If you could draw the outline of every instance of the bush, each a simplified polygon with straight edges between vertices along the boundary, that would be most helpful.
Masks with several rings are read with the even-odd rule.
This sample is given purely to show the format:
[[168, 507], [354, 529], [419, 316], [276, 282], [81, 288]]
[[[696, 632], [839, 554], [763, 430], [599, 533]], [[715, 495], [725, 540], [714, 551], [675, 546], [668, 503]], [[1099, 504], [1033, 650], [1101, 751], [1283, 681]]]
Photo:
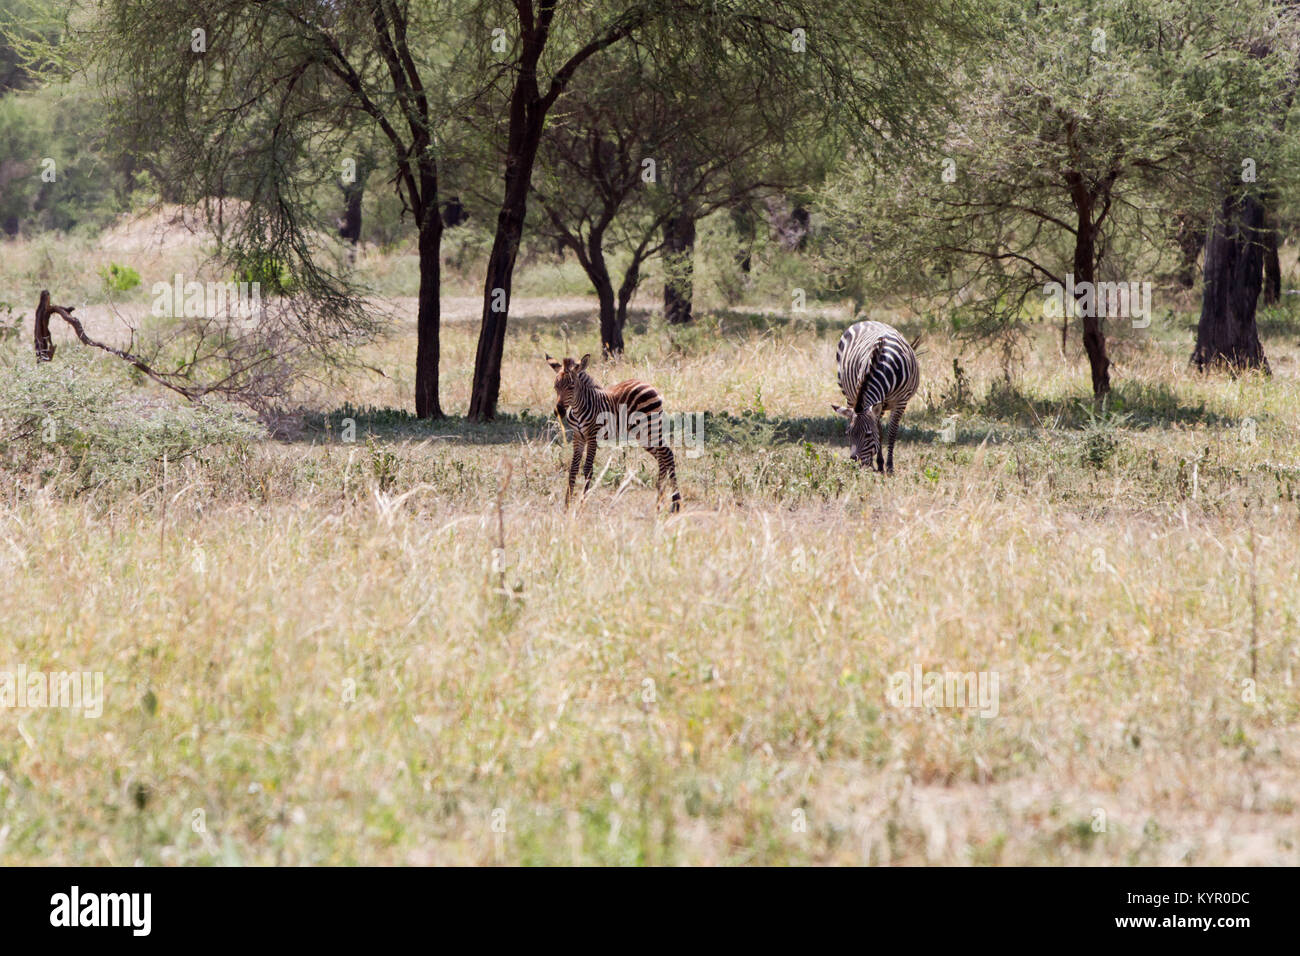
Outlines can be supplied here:
[[239, 256], [232, 281], [238, 282], [257, 283], [263, 295], [291, 295], [295, 287], [292, 272], [287, 264], [275, 257], [253, 255]]
[[241, 446], [263, 434], [262, 427], [227, 406], [178, 403], [137, 393], [82, 350], [61, 348], [57, 361], [37, 364], [27, 355], [0, 370], [0, 466], [21, 473], [40, 473], [45, 479], [61, 474], [78, 489], [126, 483], [138, 484], [154, 480], [161, 472], [163, 458], [174, 462], [207, 447], [222, 445]]
[[22, 316], [14, 317], [14, 308], [12, 304], [4, 301], [0, 301], [0, 345], [11, 339], [17, 339], [22, 331]]
[[124, 266], [111, 262], [108, 266], [99, 268], [98, 272], [108, 289], [112, 291], [126, 292], [138, 286], [141, 281], [139, 273], [129, 266]]
[[1132, 413], [1119, 413], [1104, 405], [1098, 412], [1091, 404], [1079, 402], [1079, 407], [1087, 416], [1079, 442], [1082, 462], [1087, 465], [1099, 470], [1105, 468], [1114, 456], [1119, 447], [1118, 431], [1128, 425], [1132, 417]]

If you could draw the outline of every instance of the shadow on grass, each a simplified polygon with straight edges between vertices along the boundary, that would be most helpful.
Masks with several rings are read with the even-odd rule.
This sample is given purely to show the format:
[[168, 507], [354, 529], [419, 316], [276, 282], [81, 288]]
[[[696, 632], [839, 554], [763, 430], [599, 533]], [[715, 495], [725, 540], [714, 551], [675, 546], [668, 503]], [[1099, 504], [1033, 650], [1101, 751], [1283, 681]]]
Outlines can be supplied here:
[[765, 312], [725, 309], [705, 312], [698, 321], [726, 335], [738, 335], [742, 337], [756, 337], [774, 331], [810, 331], [820, 335], [833, 331], [841, 331], [852, 323], [842, 316], [822, 314], [818, 312]]
[[[554, 418], [526, 410], [519, 414], [501, 413], [490, 423], [474, 424], [457, 417], [425, 421], [402, 409], [343, 406], [328, 413], [310, 413], [303, 417], [303, 429], [284, 441], [291, 444], [333, 444], [341, 441], [418, 442], [431, 439], [459, 446], [499, 446], [560, 437]], [[848, 446], [844, 420], [831, 414], [823, 417], [772, 417], [750, 413], [739, 415], [704, 412], [701, 430], [689, 433], [703, 436], [705, 447], [731, 447], [750, 450], [807, 443]], [[904, 423], [900, 431], [900, 443], [939, 440], [939, 430]], [[983, 438], [964, 433], [956, 444], [977, 443]]]
[[561, 313], [545, 314], [510, 314], [508, 329], [511, 334], [527, 333], [530, 337], [534, 333], [549, 338], [560, 336], [567, 330], [570, 334], [591, 332], [599, 334], [599, 312], [594, 309], [580, 309]]
[[1236, 421], [1207, 408], [1203, 401], [1191, 405], [1165, 383], [1148, 384], [1124, 381], [1113, 389], [1101, 409], [1095, 409], [1091, 398], [1074, 395], [1051, 397], [1028, 395], [1012, 385], [996, 382], [981, 401], [974, 403], [966, 412], [954, 412], [960, 416], [968, 415], [992, 423], [1030, 428], [1043, 427], [1082, 429], [1103, 420], [1124, 416], [1123, 427], [1142, 430], [1192, 424], [1218, 425], [1231, 424]]
[[[958, 423], [952, 445], [978, 444], [993, 432], [1008, 438], [1045, 429], [1078, 430], [1110, 426], [1127, 429], [1146, 430], [1188, 425], [1231, 426], [1239, 422], [1207, 408], [1203, 402], [1190, 404], [1166, 384], [1122, 383], [1111, 393], [1103, 409], [1095, 410], [1090, 398], [1078, 396], [1040, 396], [1024, 393], [1014, 386], [998, 382], [979, 400], [959, 408], [910, 409], [900, 429], [900, 442], [941, 442], [950, 424]], [[433, 439], [459, 445], [502, 445], [551, 439], [560, 435], [553, 415], [527, 409], [517, 414], [502, 413], [489, 423], [472, 423], [458, 416], [428, 422], [403, 409], [343, 406], [330, 412], [307, 414], [293, 443], [331, 443], [344, 440], [345, 428], [350, 440], [419, 441]], [[809, 443], [843, 446], [847, 443], [844, 421], [836, 415], [783, 417], [747, 412], [740, 414], [703, 412], [701, 433], [706, 447], [760, 448]]]
[[472, 423], [461, 417], [449, 417], [434, 421], [419, 418], [404, 409], [367, 407], [361, 408], [345, 405], [327, 413], [310, 413], [304, 416], [302, 431], [290, 439], [291, 443], [320, 444], [354, 440], [359, 442], [371, 438], [385, 442], [439, 440], [461, 445], [504, 445], [545, 438], [554, 425], [554, 419], [526, 411], [518, 415], [500, 414], [490, 423]]

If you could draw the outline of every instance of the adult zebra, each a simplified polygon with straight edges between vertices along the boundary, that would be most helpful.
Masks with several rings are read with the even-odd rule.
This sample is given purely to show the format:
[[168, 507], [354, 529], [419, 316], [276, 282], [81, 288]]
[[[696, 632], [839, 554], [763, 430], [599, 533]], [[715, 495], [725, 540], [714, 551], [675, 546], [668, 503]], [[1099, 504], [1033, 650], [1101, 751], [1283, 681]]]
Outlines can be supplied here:
[[556, 373], [555, 386], [557, 397], [556, 414], [567, 421], [573, 433], [574, 452], [569, 472], [566, 508], [572, 496], [580, 462], [586, 482], [584, 494], [590, 490], [597, 439], [633, 440], [654, 457], [659, 467], [655, 490], [661, 495], [665, 478], [672, 483], [671, 512], [679, 511], [681, 502], [672, 450], [664, 440], [662, 417], [663, 399], [657, 389], [646, 383], [633, 380], [625, 381], [605, 389], [596, 384], [586, 370], [591, 354], [584, 355], [580, 362], [567, 357], [560, 362], [547, 354], [544, 359]]
[[[838, 383], [850, 406], [830, 406], [847, 421], [850, 444], [850, 458], [867, 467], [874, 458], [875, 470], [893, 472], [893, 451], [901, 418], [919, 383], [919, 367], [914, 348], [896, 329], [883, 323], [864, 319], [846, 329], [839, 340], [836, 357]], [[887, 463], [882, 454], [880, 420], [886, 410], [890, 411]]]

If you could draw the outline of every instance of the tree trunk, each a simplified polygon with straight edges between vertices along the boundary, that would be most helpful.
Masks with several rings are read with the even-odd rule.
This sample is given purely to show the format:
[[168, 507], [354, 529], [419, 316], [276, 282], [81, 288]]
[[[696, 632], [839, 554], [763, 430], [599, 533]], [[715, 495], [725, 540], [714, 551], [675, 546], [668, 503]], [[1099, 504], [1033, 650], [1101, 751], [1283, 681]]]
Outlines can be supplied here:
[[617, 294], [616, 324], [620, 342], [626, 325], [630, 300], [636, 289], [640, 280], [641, 250], [638, 249], [626, 270]]
[[471, 421], [485, 421], [494, 418], [500, 389], [500, 378], [513, 270], [520, 238], [523, 213], [514, 203], [508, 203], [500, 210], [497, 230], [488, 263], [480, 330], [472, 383], [472, 391], [468, 416]]
[[513, 275], [526, 209], [525, 191], [516, 196], [508, 189], [507, 198], [499, 213], [497, 230], [488, 263], [480, 332], [473, 377], [469, 416], [472, 421], [485, 421], [494, 418], [499, 395], [501, 368]]
[[1083, 330], [1083, 344], [1089, 361], [1094, 398], [1099, 400], [1110, 391], [1109, 367], [1104, 330], [1104, 316], [1099, 314], [1103, 307], [1099, 297], [1095, 294], [1096, 270], [1095, 252], [1096, 230], [1091, 221], [1090, 209], [1079, 213], [1074, 256], [1074, 266], [1076, 286], [1084, 282], [1089, 282], [1094, 290], [1093, 305], [1082, 318]]
[[449, 229], [463, 224], [468, 221], [470, 217], [469, 213], [458, 196], [453, 196], [442, 206], [442, 211], [444, 226]]
[[624, 349], [622, 330], [618, 322], [615, 292], [605, 261], [601, 258], [589, 262], [587, 273], [596, 291], [599, 303], [602, 353], [607, 356], [621, 355]]
[[344, 192], [345, 203], [343, 216], [340, 221], [339, 230], [340, 237], [349, 243], [348, 254], [349, 265], [355, 265], [357, 249], [362, 227], [362, 209], [363, 187], [358, 181], [345, 187]]
[[811, 226], [811, 219], [810, 212], [803, 205], [796, 205], [791, 214], [791, 222], [794, 228], [794, 234], [795, 250], [800, 251], [805, 250]]
[[37, 362], [50, 361], [53, 357], [55, 349], [49, 329], [49, 317], [51, 313], [50, 302], [50, 294], [48, 290], [41, 290], [34, 318], [34, 347]]
[[621, 330], [618, 324], [614, 289], [607, 262], [604, 255], [603, 244], [606, 229], [615, 212], [608, 208], [602, 217], [593, 227], [587, 239], [585, 248], [574, 238], [573, 245], [578, 258], [597, 294], [599, 307], [602, 354], [606, 356], [621, 355], [624, 347]]
[[689, 211], [684, 210], [665, 224], [664, 262], [669, 274], [664, 287], [664, 311], [667, 322], [675, 324], [684, 324], [692, 321], [693, 273], [693, 260], [696, 231], [695, 216]]
[[419, 256], [420, 280], [417, 321], [416, 393], [416, 416], [422, 419], [439, 419], [444, 417], [439, 400], [440, 320], [440, 251], [443, 227], [435, 204], [427, 212], [427, 220], [419, 235]]
[[535, 84], [520, 80], [512, 97], [505, 177], [505, 190], [487, 270], [480, 334], [477, 350], [468, 418], [473, 421], [486, 421], [495, 417], [500, 387], [500, 377], [513, 273], [527, 210], [527, 199], [545, 117]]
[[1256, 309], [1261, 288], [1265, 251], [1266, 215], [1264, 207], [1256, 196], [1226, 197], [1206, 245], [1203, 302], [1197, 330], [1197, 343], [1190, 360], [1199, 370], [1222, 365], [1234, 371], [1252, 368], [1270, 371], [1256, 327]]
[[355, 162], [353, 181], [341, 183], [340, 187], [344, 201], [343, 215], [339, 220], [339, 236], [350, 244], [347, 252], [349, 265], [354, 265], [362, 230], [362, 204], [368, 180], [376, 165], [375, 160], [367, 153], [363, 153]]

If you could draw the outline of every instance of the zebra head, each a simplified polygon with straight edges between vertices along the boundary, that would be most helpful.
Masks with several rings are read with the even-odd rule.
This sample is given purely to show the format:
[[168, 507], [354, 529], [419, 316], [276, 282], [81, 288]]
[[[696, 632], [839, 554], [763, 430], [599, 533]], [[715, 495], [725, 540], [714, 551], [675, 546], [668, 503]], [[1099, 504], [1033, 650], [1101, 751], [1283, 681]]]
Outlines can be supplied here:
[[589, 353], [583, 356], [580, 362], [566, 357], [562, 361], [554, 359], [548, 354], [544, 357], [548, 364], [556, 373], [554, 385], [557, 395], [557, 409], [572, 405], [576, 391], [581, 380], [586, 378], [586, 368], [591, 357]]
[[881, 444], [880, 439], [879, 419], [874, 409], [870, 408], [857, 412], [850, 408], [832, 404], [832, 409], [846, 420], [850, 446], [850, 459], [865, 467], [877, 467], [876, 462], [880, 455]]

